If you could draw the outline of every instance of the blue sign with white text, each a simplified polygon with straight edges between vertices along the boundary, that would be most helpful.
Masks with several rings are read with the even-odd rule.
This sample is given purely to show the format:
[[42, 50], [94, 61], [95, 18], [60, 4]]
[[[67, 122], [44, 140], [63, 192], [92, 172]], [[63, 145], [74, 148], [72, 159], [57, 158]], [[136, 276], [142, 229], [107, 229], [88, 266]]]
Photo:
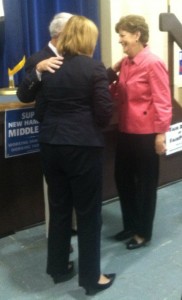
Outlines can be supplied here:
[[5, 158], [27, 154], [39, 151], [39, 144], [38, 140], [39, 130], [39, 122], [34, 119], [35, 113], [34, 108], [24, 108], [20, 109], [16, 109], [10, 110], [5, 111]]

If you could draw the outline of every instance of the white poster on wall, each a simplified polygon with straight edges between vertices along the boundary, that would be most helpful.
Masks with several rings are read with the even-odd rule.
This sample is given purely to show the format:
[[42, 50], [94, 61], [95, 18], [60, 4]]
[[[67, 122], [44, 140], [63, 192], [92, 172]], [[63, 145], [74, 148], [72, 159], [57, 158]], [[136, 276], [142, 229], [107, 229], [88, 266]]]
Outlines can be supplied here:
[[181, 122], [171, 125], [169, 130], [166, 134], [166, 149], [167, 147], [166, 155], [169, 155], [179, 151], [182, 151], [182, 122]]
[[3, 3], [2, 0], [0, 0], [0, 17], [3, 17], [4, 15]]

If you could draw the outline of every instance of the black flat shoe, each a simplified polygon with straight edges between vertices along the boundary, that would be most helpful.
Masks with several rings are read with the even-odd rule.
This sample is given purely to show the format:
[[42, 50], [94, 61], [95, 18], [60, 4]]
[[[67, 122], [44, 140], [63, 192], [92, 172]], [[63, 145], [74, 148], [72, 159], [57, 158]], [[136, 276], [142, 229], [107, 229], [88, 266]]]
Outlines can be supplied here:
[[133, 238], [126, 243], [126, 248], [129, 250], [137, 249], [141, 247], [147, 246], [149, 242], [149, 240], [144, 240], [143, 242], [139, 243]]
[[114, 236], [114, 239], [118, 241], [121, 241], [131, 238], [133, 235], [132, 231], [122, 230], [124, 231], [122, 231], [118, 233]]
[[74, 268], [74, 264], [71, 260], [71, 262], [69, 262], [68, 268], [66, 272], [63, 274], [58, 273], [56, 274], [52, 274], [51, 276], [55, 284], [67, 281], [71, 279], [75, 274]]
[[87, 286], [83, 286], [84, 290], [85, 288], [86, 294], [87, 295], [95, 295], [95, 294], [104, 290], [110, 287], [113, 283], [116, 276], [116, 274], [115, 273], [111, 274], [105, 274], [103, 275], [109, 279], [111, 280], [108, 283], [104, 284], [100, 284], [98, 283], [94, 285]]

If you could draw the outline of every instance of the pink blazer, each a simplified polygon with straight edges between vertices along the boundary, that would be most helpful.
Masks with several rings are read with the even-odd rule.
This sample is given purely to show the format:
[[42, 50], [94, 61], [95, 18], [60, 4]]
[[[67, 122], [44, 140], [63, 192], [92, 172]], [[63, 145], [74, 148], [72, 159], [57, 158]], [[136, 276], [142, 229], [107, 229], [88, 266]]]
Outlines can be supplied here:
[[126, 57], [122, 60], [120, 73], [117, 82], [111, 85], [111, 90], [112, 96], [117, 100], [119, 128], [120, 132], [139, 134], [162, 133], [166, 132], [170, 126], [172, 114], [171, 96], [168, 73], [164, 64], [156, 55], [152, 54], [147, 46], [132, 60]]

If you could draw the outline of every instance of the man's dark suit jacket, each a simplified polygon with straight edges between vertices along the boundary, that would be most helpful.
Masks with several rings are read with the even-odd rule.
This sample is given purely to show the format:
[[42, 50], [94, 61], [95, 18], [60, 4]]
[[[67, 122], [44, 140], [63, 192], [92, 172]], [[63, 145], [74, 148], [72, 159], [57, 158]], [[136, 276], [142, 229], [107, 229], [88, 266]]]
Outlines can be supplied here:
[[42, 83], [38, 79], [35, 68], [37, 64], [41, 61], [49, 58], [55, 56], [55, 54], [48, 45], [41, 50], [42, 51], [37, 52], [28, 58], [26, 63], [25, 66], [26, 77], [25, 78], [21, 83], [18, 88], [17, 93], [18, 98], [23, 102], [32, 102], [36, 99], [35, 106], [35, 118], [39, 121], [41, 122], [43, 118], [45, 110], [46, 103], [42, 94], [42, 89], [41, 91]]
[[[107, 125], [110, 119], [112, 112], [112, 102], [109, 90], [108, 80], [106, 70], [103, 64], [87, 56], [81, 55], [77, 55], [75, 56], [65, 56], [63, 65], [55, 73], [43, 72], [42, 77], [42, 85], [41, 89], [47, 104], [44, 118], [41, 123], [39, 137], [40, 142], [59, 145], [97, 146], [102, 147], [103, 145], [103, 135], [101, 129]], [[28, 102], [26, 98], [19, 97], [24, 102]]]

